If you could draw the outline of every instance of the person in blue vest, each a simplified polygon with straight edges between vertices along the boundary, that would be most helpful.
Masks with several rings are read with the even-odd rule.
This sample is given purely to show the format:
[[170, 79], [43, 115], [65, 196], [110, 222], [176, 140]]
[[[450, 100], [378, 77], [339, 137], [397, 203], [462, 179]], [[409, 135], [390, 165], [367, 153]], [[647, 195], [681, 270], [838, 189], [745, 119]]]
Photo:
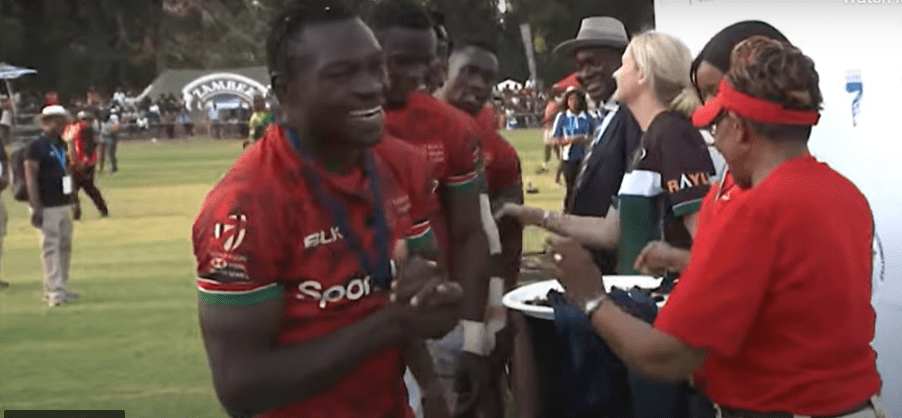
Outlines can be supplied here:
[[591, 137], [595, 128], [596, 120], [589, 114], [585, 93], [577, 89], [570, 89], [565, 96], [566, 109], [558, 114], [552, 129], [552, 134], [557, 144], [561, 146], [561, 164], [557, 174], [556, 182], [560, 182], [561, 174], [564, 178], [566, 186], [565, 203], [565, 209], [569, 212], [574, 183], [581, 163], [585, 155], [586, 147], [591, 141]]

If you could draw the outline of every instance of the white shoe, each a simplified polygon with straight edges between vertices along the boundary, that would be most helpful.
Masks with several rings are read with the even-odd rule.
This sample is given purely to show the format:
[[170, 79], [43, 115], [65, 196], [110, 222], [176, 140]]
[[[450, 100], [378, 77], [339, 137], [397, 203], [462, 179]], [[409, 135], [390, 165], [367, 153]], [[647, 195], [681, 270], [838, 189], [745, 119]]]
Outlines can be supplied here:
[[[68, 291], [64, 291], [62, 298], [61, 298], [63, 302], [68, 302], [80, 299], [80, 294], [74, 292]], [[49, 302], [51, 298], [50, 299], [50, 295], [45, 293], [42, 297], [43, 302]]]
[[55, 294], [54, 295], [50, 295], [48, 298], [48, 305], [52, 307], [60, 306], [61, 305], [66, 302], [66, 298], [65, 295]]

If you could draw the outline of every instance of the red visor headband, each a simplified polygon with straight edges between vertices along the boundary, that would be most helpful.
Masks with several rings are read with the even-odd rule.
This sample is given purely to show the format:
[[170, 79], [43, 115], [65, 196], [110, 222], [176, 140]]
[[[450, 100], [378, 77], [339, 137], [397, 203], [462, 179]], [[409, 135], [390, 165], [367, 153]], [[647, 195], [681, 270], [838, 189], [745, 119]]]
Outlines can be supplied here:
[[789, 125], [812, 126], [817, 124], [821, 115], [817, 110], [810, 111], [786, 109], [780, 104], [746, 94], [734, 89], [725, 79], [720, 82], [717, 96], [693, 113], [693, 124], [698, 127], [706, 127], [713, 123], [719, 114], [725, 110], [733, 111], [743, 119], [770, 125]]

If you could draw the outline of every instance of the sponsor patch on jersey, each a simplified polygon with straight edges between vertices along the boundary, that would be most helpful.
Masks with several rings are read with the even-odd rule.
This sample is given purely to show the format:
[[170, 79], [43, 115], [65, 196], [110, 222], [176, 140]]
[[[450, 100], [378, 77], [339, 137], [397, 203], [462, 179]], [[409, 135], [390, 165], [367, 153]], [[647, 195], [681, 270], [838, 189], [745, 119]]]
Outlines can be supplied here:
[[237, 250], [243, 244], [246, 234], [247, 217], [243, 214], [239, 213], [230, 215], [227, 219], [214, 225], [214, 236], [220, 243], [225, 251], [230, 252]]
[[312, 280], [308, 280], [303, 282], [298, 285], [298, 291], [296, 298], [302, 300], [311, 300], [317, 302], [319, 307], [322, 309], [326, 308], [330, 303], [351, 302], [359, 300], [371, 294], [373, 290], [373, 284], [369, 276], [364, 278], [358, 278], [348, 281], [346, 285], [337, 285], [324, 289], [320, 282]]
[[411, 202], [409, 196], [405, 195], [400, 197], [392, 199], [395, 209], [398, 214], [403, 214], [409, 212], [411, 208]]
[[684, 173], [677, 179], [672, 179], [667, 181], [667, 189], [669, 193], [675, 193], [683, 190], [701, 186], [707, 186], [711, 185], [709, 173], [701, 172], [694, 173]]
[[249, 275], [247, 271], [247, 258], [232, 253], [216, 252], [212, 252], [207, 271], [208, 275], [223, 283], [234, 283], [250, 281]]
[[445, 162], [445, 149], [444, 144], [438, 143], [426, 143], [423, 147], [427, 155], [428, 161], [436, 163], [441, 163]]

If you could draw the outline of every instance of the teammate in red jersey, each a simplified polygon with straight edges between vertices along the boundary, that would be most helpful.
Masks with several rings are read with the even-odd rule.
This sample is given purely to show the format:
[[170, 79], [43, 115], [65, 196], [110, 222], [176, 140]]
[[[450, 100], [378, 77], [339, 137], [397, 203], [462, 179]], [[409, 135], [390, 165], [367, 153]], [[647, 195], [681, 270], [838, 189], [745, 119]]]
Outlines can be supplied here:
[[96, 164], [98, 160], [98, 150], [96, 137], [99, 133], [94, 128], [94, 115], [87, 111], [81, 111], [78, 115], [79, 120], [68, 125], [61, 136], [68, 144], [70, 159], [70, 170], [72, 174], [74, 188], [73, 193], [73, 219], [77, 220], [81, 219], [81, 208], [78, 196], [81, 189], [85, 191], [98, 209], [102, 217], [109, 216], [108, 208], [102, 195], [95, 183]]
[[[498, 134], [493, 124], [495, 112], [487, 105], [497, 78], [499, 63], [493, 47], [485, 43], [475, 42], [461, 42], [454, 45], [449, 62], [449, 78], [436, 96], [476, 118], [492, 210], [500, 208], [504, 203], [523, 204], [520, 160], [514, 147]], [[522, 248], [522, 227], [517, 221], [508, 217], [500, 220], [497, 224], [498, 233], [495, 237], [502, 250], [493, 260], [489, 307], [486, 321], [496, 341], [495, 349], [490, 357], [492, 366], [491, 383], [486, 393], [475, 402], [472, 408], [484, 417], [504, 417], [503, 388], [500, 378], [512, 351], [512, 336], [509, 330], [506, 312], [501, 303], [502, 295], [516, 286], [519, 271]]]
[[[386, 91], [386, 132], [422, 148], [434, 166], [433, 176], [438, 180], [438, 192], [441, 204], [432, 221], [440, 246], [446, 251], [451, 277], [465, 288], [463, 320], [460, 328], [442, 340], [432, 344], [437, 374], [444, 378], [447, 401], [452, 406], [457, 403], [454, 392], [476, 396], [488, 384], [487, 355], [492, 349], [484, 321], [489, 281], [489, 249], [485, 229], [491, 222], [491, 210], [485, 188], [475, 123], [472, 117], [424, 92], [431, 64], [436, 53], [436, 35], [428, 13], [411, 0], [381, 0], [371, 10], [370, 23], [387, 55], [390, 86]], [[432, 387], [417, 370], [413, 370], [420, 384]], [[456, 382], [457, 390], [449, 390], [448, 381]]]
[[[246, 151], [206, 199], [193, 227], [194, 252], [197, 259], [200, 323], [217, 396], [231, 417], [412, 417], [402, 379], [404, 346], [409, 340], [439, 337], [454, 327], [460, 317], [462, 289], [444, 279], [434, 263], [416, 256], [418, 238], [429, 235], [429, 224], [414, 220], [431, 190], [424, 176], [412, 174], [416, 164], [426, 165], [424, 156], [385, 136], [377, 153], [370, 148], [383, 138], [381, 101], [385, 78], [384, 54], [366, 25], [334, 0], [307, 0], [282, 12], [274, 23], [267, 48], [273, 86], [284, 111], [285, 123], [271, 126], [259, 143]], [[394, 275], [391, 266], [392, 248], [396, 262]]]

